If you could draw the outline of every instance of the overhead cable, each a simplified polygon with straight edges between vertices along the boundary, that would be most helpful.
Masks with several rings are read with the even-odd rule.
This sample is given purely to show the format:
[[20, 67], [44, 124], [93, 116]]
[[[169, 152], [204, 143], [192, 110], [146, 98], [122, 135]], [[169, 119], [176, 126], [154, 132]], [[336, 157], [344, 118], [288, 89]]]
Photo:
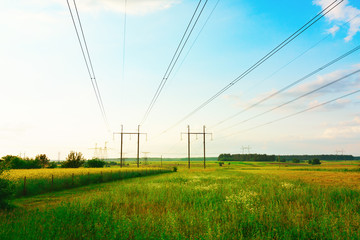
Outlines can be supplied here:
[[[88, 48], [84, 32], [82, 26], [81, 21], [75, 0], [73, 0], [74, 5], [78, 22], [78, 23], [80, 27], [82, 38], [84, 43], [84, 47], [80, 37], [79, 30], [78, 30], [74, 17], [69, 1], [70, 0], [67, 0], [67, 4], [76, 33], [77, 37], [82, 53], [83, 57], [91, 82], [101, 113], [102, 116], [108, 130], [109, 131], [111, 130], [110, 129], [105, 110], [101, 96], [98, 86], [93, 66]], [[86, 50], [86, 55], [85, 53]]]
[[210, 103], [219, 96], [238, 82], [254, 70], [271, 57], [292, 41], [318, 21], [336, 7], [345, 0], [336, 0], [333, 2], [305, 24], [273, 49], [263, 57], [250, 67], [234, 80], [227, 85], [199, 106], [176, 123], [164, 131], [163, 133], [175, 127], [185, 120], [199, 111]]
[[277, 91], [265, 97], [249, 106], [237, 113], [221, 121], [212, 127], [214, 127], [224, 123], [225, 122], [234, 118], [244, 112], [249, 110], [270, 99], [279, 94], [292, 87], [305, 80], [330, 66], [346, 57], [359, 50], [360, 49], [360, 45], [358, 45], [358, 46], [343, 54], [337, 58], [329, 62], [317, 69], [297, 80]]
[[168, 79], [176, 64], [188, 40], [198, 21], [208, 1], [209, 0], [206, 0], [197, 16], [193, 24], [193, 22], [202, 1], [203, 0], [200, 0], [183, 35], [171, 60], [161, 81], [148, 107], [140, 124], [143, 124], [146, 120], [157, 100]]
[[360, 73], [360, 69], [357, 70], [352, 72], [344, 76], [330, 82], [322, 86], [315, 89], [295, 98], [277, 106], [270, 109], [266, 111], [249, 118], [224, 129], [222, 130], [226, 130], [232, 128], [236, 126], [254, 119], [261, 116], [278, 109], [296, 101], [302, 98], [319, 91], [320, 90], [330, 86], [343, 80], [358, 73]]

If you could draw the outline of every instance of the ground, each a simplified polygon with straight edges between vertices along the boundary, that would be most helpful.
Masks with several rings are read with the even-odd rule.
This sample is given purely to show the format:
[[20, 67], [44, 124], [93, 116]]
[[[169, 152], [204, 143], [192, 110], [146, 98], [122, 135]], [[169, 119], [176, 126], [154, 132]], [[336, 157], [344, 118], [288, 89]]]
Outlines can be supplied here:
[[250, 163], [227, 163], [221, 168], [215, 163], [209, 164], [207, 169], [201, 169], [201, 163], [192, 165], [193, 169], [185, 169], [186, 164], [170, 163], [178, 166], [179, 171], [153, 176], [148, 176], [74, 188], [73, 189], [14, 199], [12, 203], [16, 206], [13, 210], [3, 211], [0, 215], [0, 239], [360, 239], [360, 203], [359, 162], [325, 163], [317, 167], [306, 165]]

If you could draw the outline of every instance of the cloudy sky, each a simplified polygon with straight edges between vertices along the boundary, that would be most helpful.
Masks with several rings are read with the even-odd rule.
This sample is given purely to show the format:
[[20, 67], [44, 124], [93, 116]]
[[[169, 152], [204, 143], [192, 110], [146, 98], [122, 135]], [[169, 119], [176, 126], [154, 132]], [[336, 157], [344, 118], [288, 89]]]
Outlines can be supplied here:
[[[294, 40], [202, 109], [183, 121], [182, 119], [239, 76], [333, 1], [329, 0], [283, 1], [240, 1], [208, 0], [201, 16], [152, 110], [141, 127], [141, 131], [148, 133], [148, 139], [141, 138], [141, 152], [150, 152], [149, 156], [186, 157], [185, 135], [181, 142], [180, 133], [186, 132], [188, 123], [193, 131], [201, 131], [204, 124], [213, 135], [213, 141], [208, 137], [208, 155], [216, 156], [220, 153], [240, 153], [242, 146], [251, 146], [250, 152], [273, 154], [334, 154], [336, 150], [343, 150], [347, 154], [360, 155], [360, 93], [354, 94], [289, 118], [259, 127], [266, 123], [324, 103], [360, 89], [360, 74], [355, 72], [360, 69], [359, 49], [324, 69], [320, 68], [360, 45], [360, 2], [355, 0], [345, 0]], [[136, 131], [159, 85], [198, 2], [185, 0], [126, 0], [88, 0], [80, 0], [77, 4], [109, 126], [105, 125], [83, 58], [66, 0], [1, 0], [0, 5], [0, 27], [2, 31], [0, 41], [1, 86], [0, 91], [0, 155], [12, 154], [32, 157], [39, 153], [46, 153], [54, 160], [63, 159], [70, 150], [81, 151], [89, 158], [93, 157], [95, 144], [102, 148], [107, 141], [108, 157], [117, 157], [119, 152], [119, 135], [112, 136], [124, 124], [124, 131]], [[124, 144], [126, 156], [136, 156], [136, 140], [134, 135], [131, 140], [126, 136]], [[202, 139], [192, 138], [192, 156], [202, 155]], [[318, 88], [319, 90], [265, 114], [269, 110]], [[280, 93], [278, 91], [300, 79], [303, 79]], [[70, 0], [70, 7], [75, 15], [74, 2]], [[126, 18], [126, 32], [124, 45], [124, 22]], [[268, 100], [257, 103], [273, 94]], [[315, 74], [305, 77], [316, 70]]]

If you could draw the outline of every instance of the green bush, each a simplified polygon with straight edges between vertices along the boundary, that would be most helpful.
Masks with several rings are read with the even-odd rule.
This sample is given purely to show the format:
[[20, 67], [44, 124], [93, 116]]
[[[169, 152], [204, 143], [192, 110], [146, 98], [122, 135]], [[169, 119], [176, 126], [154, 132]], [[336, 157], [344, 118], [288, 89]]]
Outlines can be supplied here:
[[177, 172], [177, 167], [173, 167], [173, 172]]
[[49, 162], [49, 165], [48, 163], [47, 168], [57, 168], [57, 163], [53, 162]]
[[293, 159], [292, 162], [295, 163], [300, 163], [300, 160], [298, 159]]
[[1, 178], [1, 176], [5, 170], [7, 170], [6, 166], [4, 161], [1, 161], [0, 164], [0, 208], [4, 208], [9, 206], [7, 201], [12, 196], [14, 192], [14, 188], [13, 184], [9, 180]]
[[40, 168], [42, 167], [41, 163], [39, 159], [31, 159], [27, 158], [23, 159], [17, 156], [9, 155], [2, 157], [2, 160], [6, 166], [7, 165], [10, 169], [35, 169]]
[[91, 159], [93, 160], [89, 160], [85, 162], [84, 167], [91, 168], [103, 168], [106, 164], [106, 162], [102, 160], [98, 159]]
[[218, 163], [221, 168], [224, 164], [224, 162], [218, 162]]
[[320, 165], [321, 163], [321, 162], [318, 158], [314, 158], [314, 159], [308, 161], [309, 164], [316, 165]]
[[68, 155], [66, 159], [66, 161], [62, 162], [61, 165], [62, 168], [78, 168], [82, 166], [84, 164], [85, 160], [81, 152], [77, 152], [71, 151]]
[[38, 161], [42, 168], [48, 167], [49, 163], [50, 165], [50, 159], [45, 155], [47, 154], [40, 154], [36, 156], [35, 159], [37, 161]]

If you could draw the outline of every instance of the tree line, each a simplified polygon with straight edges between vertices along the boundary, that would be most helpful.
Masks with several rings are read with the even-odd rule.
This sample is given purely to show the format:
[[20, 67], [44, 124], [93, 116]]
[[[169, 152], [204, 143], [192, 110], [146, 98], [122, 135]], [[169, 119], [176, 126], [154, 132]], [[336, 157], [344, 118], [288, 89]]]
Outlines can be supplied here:
[[54, 168], [58, 167], [65, 168], [77, 168], [81, 167], [96, 168], [101, 168], [105, 166], [106, 162], [100, 159], [96, 159], [86, 160], [81, 152], [77, 152], [71, 151], [66, 158], [66, 161], [58, 162], [51, 161], [45, 154], [40, 154], [33, 158], [22, 158], [18, 156], [10, 155], [3, 156], [0, 160], [0, 166], [7, 169], [31, 169], [50, 168]]
[[333, 154], [313, 155], [277, 155], [257, 154], [220, 154], [218, 157], [218, 161], [250, 161], [273, 162], [277, 161], [284, 162], [295, 162], [308, 161], [314, 159], [318, 159], [327, 161], [348, 160], [358, 160], [359, 158], [360, 157], [355, 157], [352, 155], [337, 155]]
[[218, 161], [264, 161], [271, 162], [276, 161], [276, 157], [275, 155], [259, 154], [220, 154], [218, 158]]

